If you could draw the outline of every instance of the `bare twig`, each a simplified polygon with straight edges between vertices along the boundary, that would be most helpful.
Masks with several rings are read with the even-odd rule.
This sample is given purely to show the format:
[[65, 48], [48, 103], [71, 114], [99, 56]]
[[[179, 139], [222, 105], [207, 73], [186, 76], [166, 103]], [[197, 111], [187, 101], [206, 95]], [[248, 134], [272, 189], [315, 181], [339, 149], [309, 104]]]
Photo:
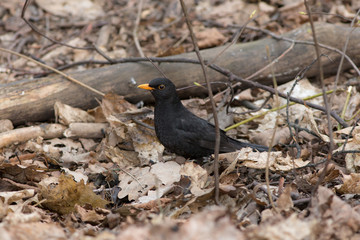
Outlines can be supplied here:
[[195, 35], [193, 31], [192, 26], [189, 19], [186, 6], [183, 0], [180, 0], [180, 1], [185, 18], [190, 34], [194, 47], [195, 51], [200, 62], [204, 77], [205, 80], [207, 85], [209, 96], [212, 108], [215, 126], [215, 132], [216, 138], [215, 136], [214, 165], [215, 188], [215, 202], [216, 204], [220, 204], [219, 199], [219, 174], [218, 159], [220, 144], [220, 132], [218, 119], [217, 115], [216, 106], [214, 101], [213, 96], [211, 85], [207, 78], [204, 61], [200, 53]]
[[[245, 78], [248, 80], [249, 80], [260, 74], [260, 73], [264, 71], [268, 68], [271, 67], [287, 54], [294, 48], [295, 44], [295, 42], [291, 42], [293, 43], [289, 46], [289, 48], [284, 51], [281, 55], [276, 58], [267, 65], [257, 71], [251, 75]], [[235, 87], [235, 86], [236, 85], [232, 86]]]
[[105, 94], [85, 84], [58, 70], [54, 68], [40, 62], [22, 54], [6, 49], [2, 48], [0, 48], [0, 52], [1, 51], [16, 55], [16, 56], [21, 57], [27, 59], [27, 60], [35, 63], [40, 66], [50, 70], [66, 78], [72, 82], [73, 82], [95, 93], [101, 95], [99, 96], [104, 96]]
[[95, 43], [92, 44], [92, 45], [96, 51], [97, 52], [111, 64], [115, 63], [114, 62], [113, 59], [112, 59], [104, 53], [101, 49], [97, 47]]
[[[259, 88], [274, 94], [275, 92], [273, 88], [254, 81], [247, 80], [240, 77], [234, 74], [228, 70], [214, 64], [207, 66], [215, 71], [236, 81], [242, 82], [250, 87]], [[114, 60], [115, 63], [136, 62], [148, 62], [150, 58], [152, 61], [161, 63], [163, 62], [176, 63], [180, 63], [199, 64], [200, 62], [194, 59], [180, 58], [163, 57], [163, 58], [156, 57], [146, 58], [137, 57], [133, 58], [126, 58]], [[325, 108], [316, 104], [305, 102], [304, 100], [293, 97], [290, 97], [290, 101], [292, 101], [300, 104], [309, 106], [309, 107], [325, 112]], [[89, 63], [96, 64], [107, 64], [110, 62], [104, 61], [100, 61], [91, 60], [87, 61], [82, 61], [70, 64], [59, 68], [58, 70], [61, 70], [78, 65], [89, 64]], [[331, 111], [331, 116], [339, 123], [345, 128], [349, 125], [342, 119], [333, 111]], [[287, 95], [279, 91], [279, 96], [285, 99], [287, 98]], [[33, 59], [29, 60], [33, 62]]]
[[349, 133], [346, 138], [344, 143], [342, 147], [342, 151], [345, 151], [345, 148], [347, 144], [349, 139], [352, 135], [353, 131], [354, 131], [356, 126], [357, 126], [359, 121], [360, 121], [360, 118], [358, 118], [355, 122]]
[[241, 28], [239, 29], [231, 42], [232, 43], [227, 44], [225, 48], [220, 51], [220, 53], [216, 56], [215, 57], [211, 62], [211, 63], [215, 63], [218, 57], [222, 54], [230, 47], [235, 44], [243, 32], [246, 26], [254, 19], [253, 16], [255, 14], [255, 10], [250, 16], [249, 18]]
[[327, 117], [327, 121], [328, 133], [330, 141], [329, 151], [327, 155], [327, 160], [325, 163], [324, 170], [321, 174], [313, 190], [312, 191], [312, 196], [315, 196], [316, 193], [320, 184], [321, 184], [324, 179], [326, 174], [326, 170], [329, 164], [332, 157], [332, 153], [334, 146], [333, 134], [331, 122], [330, 113], [331, 106], [329, 106], [328, 99], [326, 93], [324, 80], [323, 67], [321, 62], [320, 53], [320, 47], [319, 47], [316, 34], [313, 20], [310, 8], [309, 7], [307, 0], [304, 0], [305, 7], [309, 17], [315, 48], [316, 53], [319, 72], [318, 78], [321, 84], [322, 88], [323, 96], [325, 107], [325, 112]]
[[[315, 45], [315, 43], [311, 41], [300, 40], [296, 40], [282, 36], [280, 36], [268, 30], [254, 27], [248, 27], [246, 28], [251, 29], [256, 31], [260, 31], [265, 33], [269, 35], [275, 39], [280, 40], [288, 41], [293, 42], [297, 44]], [[350, 63], [353, 68], [357, 73], [360, 77], [360, 71], [359, 69], [349, 56], [345, 54], [340, 50], [336, 48], [320, 43], [318, 43], [318, 46], [325, 49], [336, 52], [337, 53], [345, 57], [346, 60]]]
[[[220, 67], [216, 65], [212, 64], [210, 67], [213, 69], [218, 71], [227, 76], [231, 79], [236, 81], [240, 81], [249, 86], [259, 88], [269, 92], [275, 95], [275, 91], [272, 87], [266, 86], [257, 82], [252, 81], [243, 79], [244, 78], [239, 77], [228, 70]], [[303, 100], [297, 98], [291, 97], [290, 96], [290, 101], [291, 101], [317, 109], [323, 112], [325, 112], [325, 108], [316, 104], [310, 102], [306, 102]], [[344, 127], [347, 127], [348, 125], [345, 121], [338, 116], [335, 111], [331, 111], [331, 116]], [[287, 97], [286, 93], [278, 92], [279, 96], [285, 99], [287, 98]]]
[[[246, 26], [246, 28], [252, 30], [262, 32], [270, 36], [275, 39], [280, 40], [286, 41], [293, 42], [296, 44], [314, 45], [314, 42], [310, 41], [300, 40], [296, 40], [286, 37], [278, 35], [270, 31], [269, 30], [251, 26]], [[344, 54], [341, 50], [338, 49], [327, 45], [325, 44], [318, 43], [318, 46], [325, 49], [335, 52], [341, 55], [344, 55], [345, 59], [350, 63], [353, 68], [357, 73], [360, 77], [360, 70], [357, 66], [348, 55]], [[211, 23], [213, 26], [224, 27], [223, 25], [216, 22]], [[228, 25], [228, 26], [225, 27], [237, 28], [241, 27], [242, 26], [236, 25]]]
[[182, 19], [182, 17], [179, 17], [169, 23], [164, 25], [161, 27], [157, 29], [151, 30], [149, 34], [149, 35], [146, 36], [149, 37], [158, 32], [159, 32], [163, 31], [169, 27], [170, 27], [175, 24], [181, 21]]
[[162, 70], [156, 65], [154, 63], [150, 58], [146, 56], [146, 57], [153, 66], [164, 76], [162, 77], [168, 78]]
[[23, 189], [34, 189], [36, 191], [40, 190], [39, 189], [38, 187], [30, 186], [32, 185], [18, 183], [10, 179], [4, 177], [4, 178], [1, 179], [4, 181], [6, 181], [15, 186]]
[[[245, 78], [245, 80], [249, 80], [260, 74], [260, 73], [264, 71], [268, 68], [272, 66], [272, 65], [276, 63], [283, 57], [292, 50], [295, 45], [295, 43], [293, 42], [288, 49], [283, 52], [282, 54], [265, 66], [251, 75]], [[231, 86], [232, 89], [236, 87], [241, 85], [242, 82], [240, 81]], [[224, 92], [228, 90], [226, 89], [216, 94], [215, 97], [224, 93]], [[232, 102], [232, 99], [231, 100]]]
[[[353, 19], [351, 23], [351, 29], [349, 33], [346, 38], [340, 61], [337, 72], [334, 85], [334, 90], [336, 91], [340, 75], [342, 71], [343, 64], [346, 52], [350, 38], [350, 37], [352, 33], [356, 28], [354, 26], [356, 20], [358, 15], [360, 14], [360, 8], [357, 13]], [[329, 100], [330, 105], [331, 105], [333, 98], [333, 96], [331, 96]]]
[[138, 27], [140, 23], [141, 16], [141, 12], [143, 7], [143, 0], [140, 0], [138, 3], [138, 10], [136, 19], [135, 24], [135, 26], [133, 30], [133, 37], [135, 44], [136, 47], [141, 57], [145, 57], [145, 54], [143, 52], [137, 35]]
[[126, 170], [122, 168], [118, 169], [122, 171], [129, 176], [137, 182], [144, 191], [145, 188], [141, 183], [138, 178], [135, 177], [137, 176], [135, 176]]
[[294, 140], [295, 144], [295, 146], [297, 150], [296, 158], [299, 158], [301, 153], [301, 150], [299, 145], [297, 141], [294, 137], [292, 129], [292, 125], [290, 124], [289, 115], [289, 109], [290, 103], [289, 98], [291, 95], [294, 89], [298, 82], [298, 79], [295, 79], [294, 83], [291, 88], [289, 92], [287, 93], [288, 99], [287, 97], [286, 108], [286, 119], [289, 130], [290, 136], [290, 138]]
[[35, 32], [45, 38], [54, 43], [58, 44], [75, 49], [88, 50], [93, 50], [93, 48], [91, 47], [78, 47], [67, 44], [56, 40], [49, 37], [45, 34], [39, 31], [37, 27], [30, 22], [30, 21], [25, 18], [25, 13], [27, 8], [30, 4], [33, 1], [31, 0], [26, 0], [22, 9], [21, 17], [30, 28]]
[[243, 115], [251, 113], [254, 113], [259, 111], [264, 108], [270, 99], [271, 99], [272, 95], [271, 93], [260, 106], [254, 109], [238, 113], [237, 113], [234, 111], [228, 111], [231, 113], [239, 115]]
[[[265, 176], [268, 194], [270, 203], [275, 211], [277, 212], [277, 209], [273, 200], [272, 197], [270, 186], [269, 173], [270, 153], [273, 146], [274, 141], [276, 133], [277, 125], [278, 125], [279, 113], [279, 108], [277, 111], [276, 120], [274, 124], [274, 128], [272, 134], [269, 147], [266, 161]], [[275, 92], [275, 105], [278, 109], [280, 105], [279, 97], [277, 89], [277, 83], [273, 68], [273, 64], [272, 66], [271, 68], [273, 80], [273, 84]], [[270, 47], [266, 46], [267, 58], [268, 56], [269, 62], [271, 61], [269, 48]]]

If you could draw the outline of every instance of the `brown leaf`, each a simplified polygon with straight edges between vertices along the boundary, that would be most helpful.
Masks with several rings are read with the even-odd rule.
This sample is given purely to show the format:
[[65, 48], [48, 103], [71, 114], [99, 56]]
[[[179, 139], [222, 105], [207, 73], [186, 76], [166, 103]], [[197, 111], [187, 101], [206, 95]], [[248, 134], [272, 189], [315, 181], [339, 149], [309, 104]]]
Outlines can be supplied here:
[[12, 225], [2, 226], [0, 228], [1, 235], [6, 237], [3, 239], [19, 239], [28, 240], [35, 239], [39, 240], [60, 239], [67, 239], [65, 232], [59, 224], [49, 223], [45, 223], [38, 222], [34, 223], [25, 223]]
[[311, 213], [311, 218], [319, 221], [318, 227], [313, 229], [315, 234], [314, 239], [348, 239], [360, 230], [360, 214], [348, 204], [335, 195], [333, 191], [324, 187], [320, 186], [319, 187], [317, 194], [312, 203]]
[[69, 177], [62, 174], [59, 179], [59, 184], [54, 188], [47, 186], [42, 186], [40, 196], [41, 194], [41, 198], [47, 200], [43, 204], [47, 208], [61, 214], [66, 214], [75, 211], [75, 205], [77, 204], [81, 206], [85, 204], [90, 204], [93, 208], [98, 207], [104, 208], [108, 202], [99, 196], [95, 194], [90, 186], [84, 184], [83, 179], [78, 183], [73, 180], [72, 177]]
[[101, 103], [102, 112], [106, 118], [110, 116], [110, 115], [114, 115], [125, 112], [125, 111], [136, 110], [137, 108], [132, 104], [126, 101], [123, 96], [121, 96], [111, 93], [107, 93], [104, 97]]
[[83, 122], [94, 122], [95, 118], [85, 111], [81, 109], [72, 107], [68, 105], [62, 103], [58, 101], [56, 101], [54, 105], [55, 115], [59, 122], [65, 125], [69, 125], [70, 123]]
[[78, 214], [79, 212], [80, 218], [83, 222], [85, 222], [93, 224], [98, 224], [103, 220], [107, 217], [106, 216], [98, 213], [94, 210], [89, 210], [82, 207], [78, 205], [75, 205], [75, 209]]
[[352, 173], [349, 175], [343, 175], [343, 183], [340, 188], [337, 189], [337, 192], [341, 194], [360, 194], [360, 174], [358, 173]]
[[216, 28], [206, 28], [206, 29], [202, 31], [195, 34], [197, 39], [198, 39], [198, 45], [200, 49], [212, 47], [220, 45], [226, 41], [226, 39], [224, 35]]
[[129, 201], [136, 200], [141, 196], [147, 195], [148, 190], [152, 188], [156, 185], [156, 180], [154, 175], [150, 171], [150, 167], [145, 167], [141, 168], [135, 167], [137, 168], [129, 168], [125, 169], [119, 173], [119, 180], [120, 182], [119, 186], [121, 189], [118, 194], [119, 199], [125, 198], [127, 196]]
[[288, 211], [294, 206], [294, 205], [291, 198], [291, 192], [292, 188], [290, 184], [288, 185], [287, 185], [282, 193], [279, 197], [276, 203], [279, 209], [279, 210]]

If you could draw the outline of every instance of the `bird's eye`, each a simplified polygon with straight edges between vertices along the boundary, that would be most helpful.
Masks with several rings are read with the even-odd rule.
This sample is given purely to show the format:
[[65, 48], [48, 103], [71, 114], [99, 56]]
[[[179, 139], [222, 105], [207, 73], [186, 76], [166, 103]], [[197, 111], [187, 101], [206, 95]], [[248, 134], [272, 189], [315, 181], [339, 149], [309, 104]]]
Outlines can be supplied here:
[[158, 88], [159, 90], [163, 90], [165, 87], [166, 86], [162, 84], [158, 86]]

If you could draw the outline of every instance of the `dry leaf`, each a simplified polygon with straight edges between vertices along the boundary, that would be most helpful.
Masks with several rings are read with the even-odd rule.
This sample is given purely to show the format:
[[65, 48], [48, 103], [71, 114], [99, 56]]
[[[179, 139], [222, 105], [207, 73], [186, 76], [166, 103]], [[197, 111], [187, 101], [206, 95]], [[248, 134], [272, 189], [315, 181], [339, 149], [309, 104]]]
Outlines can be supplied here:
[[94, 122], [95, 118], [84, 110], [78, 108], [74, 108], [68, 105], [62, 103], [58, 101], [56, 101], [54, 105], [55, 115], [56, 118], [60, 123], [68, 126], [70, 123], [83, 122]]
[[56, 239], [67, 239], [65, 232], [59, 224], [51, 223], [34, 222], [36, 223], [31, 223], [15, 224], [11, 226], [0, 226], [0, 230], [1, 234], [3, 240], [18, 239], [30, 240], [31, 239], [43, 240]]
[[198, 47], [201, 48], [199, 49], [212, 47], [220, 45], [226, 41], [226, 40], [225, 36], [221, 33], [219, 31], [217, 28], [207, 28], [202, 31], [195, 34], [197, 39], [198, 39]]
[[130, 168], [123, 170], [119, 173], [119, 177], [120, 185], [119, 183], [120, 190], [118, 194], [118, 198], [121, 199], [127, 196], [129, 201], [138, 200], [138, 198], [147, 194], [148, 190], [156, 186], [156, 178], [150, 171], [150, 167], [144, 167], [142, 168]]
[[110, 115], [114, 115], [126, 112], [127, 111], [133, 111], [137, 110], [136, 106], [126, 101], [124, 97], [111, 93], [107, 93], [102, 100], [101, 105], [102, 112], [106, 118], [110, 116]]
[[161, 182], [162, 184], [167, 185], [180, 181], [181, 176], [180, 174], [181, 166], [177, 163], [173, 161], [169, 161], [165, 163], [160, 162], [155, 164], [151, 166], [151, 168], [150, 172], [154, 174]]
[[0, 119], [0, 133], [3, 132], [4, 132], [14, 129], [13, 125], [11, 121], [7, 119]]
[[315, 218], [316, 216], [316, 220], [320, 222], [318, 226], [322, 228], [314, 228], [314, 233], [316, 234], [313, 239], [319, 239], [320, 235], [322, 239], [350, 239], [354, 234], [359, 232], [360, 228], [360, 214], [353, 208], [348, 204], [335, 195], [333, 191], [322, 186], [319, 186], [317, 194], [312, 202], [312, 206], [311, 211], [313, 214], [309, 217]]
[[340, 194], [360, 194], [360, 174], [358, 173], [352, 173], [349, 175], [343, 175], [343, 183], [342, 185], [337, 187], [337, 192]]
[[[231, 163], [234, 161], [238, 162], [241, 166], [245, 166], [250, 168], [261, 169], [266, 169], [266, 164], [268, 157], [268, 152], [254, 152], [252, 148], [246, 147], [248, 148], [243, 148], [235, 152], [229, 153], [224, 153], [219, 155], [219, 159], [226, 159], [227, 163]], [[283, 171], [288, 171], [294, 168], [302, 167], [308, 164], [310, 161], [304, 161], [301, 159], [293, 159], [288, 155], [285, 157], [282, 156], [282, 152], [270, 152], [269, 161], [269, 167], [271, 170], [278, 171], [278, 170]]]
[[54, 189], [49, 186], [41, 186], [41, 198], [47, 200], [42, 203], [45, 207], [53, 211], [63, 214], [69, 213], [75, 211], [75, 205], [77, 204], [81, 206], [85, 204], [90, 204], [93, 208], [98, 207], [104, 208], [108, 202], [99, 196], [95, 194], [90, 186], [84, 184], [82, 179], [79, 184], [73, 180], [72, 177], [66, 176], [62, 174], [59, 179], [59, 183]]
[[294, 205], [292, 200], [291, 195], [292, 188], [290, 184], [288, 184], [285, 188], [281, 195], [279, 197], [277, 201], [276, 202], [278, 207], [280, 211], [289, 211]]
[[316, 225], [316, 221], [305, 221], [301, 219], [294, 213], [289, 218], [285, 218], [278, 216], [270, 218], [273, 222], [265, 224], [261, 224], [258, 226], [253, 228], [246, 231], [246, 239], [284, 239], [299, 240], [311, 238], [313, 229]]
[[149, 190], [146, 196], [139, 197], [138, 202], [140, 203], [136, 205], [152, 202], [159, 199], [165, 195], [167, 193], [173, 188], [173, 185], [171, 183], [170, 185], [162, 186], [157, 187], [156, 190]]
[[[358, 153], [347, 153], [345, 157], [346, 167], [347, 170], [354, 173], [358, 171], [360, 168], [360, 154]], [[360, 129], [359, 127], [355, 127], [352, 133], [352, 138], [349, 139], [345, 147], [344, 151], [351, 150], [360, 150]], [[341, 137], [340, 134], [344, 133], [345, 134], [349, 134], [351, 130], [351, 127], [335, 132], [340, 135], [338, 136]], [[336, 152], [343, 151], [343, 145], [341, 145], [338, 149], [334, 150], [334, 154]]]
[[84, 222], [85, 222], [93, 224], [98, 224], [103, 220], [107, 217], [106, 216], [98, 213], [94, 210], [89, 210], [82, 207], [78, 205], [75, 205], [75, 209], [78, 214], [80, 215], [80, 219]]
[[[36, 4], [48, 12], [54, 15], [65, 17], [70, 17], [74, 18], [75, 17], [86, 20], [93, 20], [99, 17], [104, 15], [104, 12], [101, 6], [98, 2], [89, 0], [79, 0], [75, 1], [67, 0], [36, 0]], [[81, 9], [81, 11], [78, 10]]]
[[35, 192], [35, 190], [33, 189], [23, 189], [25, 190], [16, 191], [4, 192], [0, 192], [1, 202], [2, 202], [9, 205], [22, 199], [27, 198], [34, 196]]
[[192, 194], [196, 196], [200, 196], [208, 193], [213, 190], [211, 189], [213, 188], [205, 189], [204, 190], [205, 185], [207, 182], [209, 177], [207, 171], [200, 166], [192, 162], [186, 162], [182, 167], [180, 174], [186, 176], [190, 178], [191, 182], [190, 190]]

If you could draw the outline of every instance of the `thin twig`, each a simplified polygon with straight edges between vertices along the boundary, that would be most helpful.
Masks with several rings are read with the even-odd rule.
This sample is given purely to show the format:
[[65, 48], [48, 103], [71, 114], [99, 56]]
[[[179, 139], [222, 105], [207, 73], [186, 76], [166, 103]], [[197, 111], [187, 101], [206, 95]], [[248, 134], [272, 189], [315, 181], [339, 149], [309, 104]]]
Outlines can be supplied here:
[[[249, 118], [237, 123], [230, 126], [225, 129], [224, 130], [224, 131], [228, 131], [241, 125], [251, 121], [257, 118], [259, 118], [271, 112], [272, 112], [286, 108], [287, 104], [285, 104], [279, 107], [276, 107], [266, 111], [266, 112], [261, 113], [250, 118]], [[310, 100], [317, 97], [322, 96], [322, 93], [318, 94], [304, 98], [304, 101]], [[330, 90], [326, 92], [327, 94], [334, 93], [332, 92], [334, 91]], [[289, 105], [291, 106], [297, 103], [294, 102], [291, 102]], [[307, 104], [308, 103], [304, 104], [307, 105]]]
[[34, 189], [32, 190], [38, 191], [39, 189], [38, 187], [30, 186], [32, 185], [18, 183], [10, 179], [6, 178], [2, 178], [3, 181], [6, 181], [15, 186], [20, 188], [27, 189]]
[[352, 134], [355, 129], [355, 128], [358, 124], [358, 123], [360, 120], [360, 118], [358, 118], [354, 124], [346, 138], [342, 148], [342, 151], [345, 151], [345, 148], [347, 144], [350, 137], [352, 137]]
[[[239, 77], [228, 70], [220, 67], [216, 65], [212, 64], [210, 67], [215, 70], [217, 70], [226, 76], [233, 80], [240, 81], [249, 86], [259, 88], [269, 92], [275, 95], [275, 91], [272, 87], [266, 86], [257, 82], [246, 80], [242, 78]], [[311, 107], [312, 108], [317, 109], [323, 112], [325, 112], [325, 108], [316, 104], [310, 102], [306, 102], [303, 100], [297, 98], [291, 97], [290, 96], [290, 101]], [[338, 116], [335, 111], [331, 111], [331, 116], [344, 127], [347, 127], [348, 125], [345, 121]], [[287, 98], [287, 94], [280, 92], [278, 92], [279, 96], [285, 99]]]
[[258, 107], [254, 109], [238, 113], [237, 113], [234, 111], [229, 111], [229, 113], [231, 113], [239, 115], [243, 115], [251, 113], [254, 113], [259, 111], [265, 107], [265, 106], [271, 98], [272, 97], [272, 93], [271, 95], [269, 95], [261, 105], [261, 106]]
[[332, 153], [334, 146], [333, 134], [331, 122], [330, 113], [331, 106], [329, 106], [325, 88], [324, 76], [323, 71], [323, 67], [321, 61], [320, 54], [320, 50], [319, 46], [312, 16], [307, 0], [303, 0], [306, 8], [307, 14], [308, 12], [313, 37], [317, 59], [318, 66], [319, 70], [318, 78], [321, 84], [322, 88], [323, 96], [325, 107], [325, 112], [327, 117], [327, 121], [328, 133], [330, 141], [329, 145], [329, 151], [327, 155], [327, 160], [325, 163], [324, 170], [321, 174], [313, 190], [312, 191], [312, 196], [314, 197], [317, 191], [319, 186], [323, 181], [325, 177], [326, 173], [326, 170], [329, 164], [332, 157]]
[[[268, 64], [251, 75], [245, 78], [245, 79], [249, 80], [260, 74], [260, 73], [264, 71], [268, 68], [273, 66], [274, 64], [279, 62], [279, 60], [285, 56], [287, 54], [294, 48], [295, 44], [295, 42], [292, 42], [288, 49], [286, 49], [283, 53]], [[234, 85], [233, 87], [235, 87]]]
[[168, 78], [162, 70], [156, 65], [154, 63], [150, 58], [146, 56], [146, 57], [153, 66], [164, 76], [162, 77]]
[[145, 189], [143, 185], [141, 183], [134, 175], [127, 171], [122, 168], [118, 169], [122, 171], [129, 176], [137, 182], [143, 190]]
[[[242, 82], [250, 87], [262, 89], [269, 92], [273, 94], [276, 93], [272, 87], [261, 84], [261, 83], [244, 79], [234, 74], [228, 70], [217, 65], [212, 64], [207, 66], [217, 72], [233, 80]], [[178, 58], [166, 57], [162, 58], [158, 57], [152, 57], [146, 58], [136, 57], [134, 58], [126, 58], [114, 60], [114, 62], [118, 63], [133, 62], [148, 62], [150, 58], [152, 61], [162, 63], [162, 62], [177, 63], [200, 64], [199, 60], [183, 58]], [[300, 104], [305, 105], [318, 110], [325, 112], [325, 108], [321, 106], [309, 102], [305, 102], [301, 99], [293, 97], [290, 97], [290, 101], [292, 101]], [[87, 61], [82, 61], [67, 65], [67, 67], [72, 67], [78, 65], [93, 63], [94, 64], [105, 64], [109, 62], [105, 61], [94, 61], [91, 60]], [[339, 123], [344, 127], [348, 127], [348, 124], [344, 120], [339, 117], [335, 111], [331, 111], [331, 116]], [[279, 96], [285, 99], [288, 97], [285, 93], [279, 92]], [[63, 70], [61, 67], [58, 69]]]
[[92, 45], [96, 51], [97, 52], [111, 64], [115, 63], [113, 61], [113, 59], [112, 59], [104, 53], [101, 49], [97, 47], [95, 43], [92, 43]]
[[[272, 134], [270, 142], [266, 161], [265, 176], [268, 194], [270, 203], [275, 212], [277, 212], [277, 209], [273, 200], [270, 187], [269, 173], [270, 155], [271, 150], [273, 146], [276, 133], [276, 131], [279, 119], [279, 108], [277, 111], [276, 119], [274, 124], [274, 128]], [[277, 89], [277, 83], [273, 67], [273, 64], [271, 68], [271, 69], [273, 81], [273, 84], [275, 92], [275, 107], [279, 107], [280, 104], [279, 97]], [[270, 47], [266, 46], [267, 58], [268, 56], [269, 62], [271, 61], [269, 48]]]
[[250, 16], [248, 20], [245, 23], [239, 30], [233, 38], [233, 40], [222, 49], [219, 54], [218, 54], [212, 59], [211, 63], [215, 63], [218, 57], [222, 55], [227, 49], [236, 43], [243, 32], [246, 26], [254, 19], [253, 16], [255, 14], [255, 10]]
[[45, 38], [54, 43], [58, 44], [71, 48], [75, 49], [88, 50], [93, 50], [93, 48], [91, 47], [78, 47], [67, 44], [63, 42], [58, 41], [49, 37], [45, 34], [39, 31], [38, 28], [25, 18], [25, 11], [32, 1], [33, 0], [26, 0], [22, 9], [21, 16], [21, 17], [30, 28], [35, 32]]
[[[252, 30], [262, 32], [270, 36], [275, 39], [280, 40], [286, 41], [293, 42], [296, 44], [314, 45], [314, 42], [310, 41], [300, 40], [294, 40], [294, 39], [278, 35], [268, 30], [256, 27], [248, 26], [246, 26], [246, 28]], [[344, 54], [341, 50], [338, 49], [327, 45], [326, 44], [318, 43], [318, 46], [325, 49], [335, 52], [341, 55], [344, 55], [345, 59], [350, 63], [353, 68], [357, 73], [360, 77], [360, 70], [357, 66], [348, 55]], [[235, 25], [230, 25], [226, 27], [238, 28], [241, 26]], [[218, 23], [213, 23], [215, 26], [224, 27], [224, 26]]]
[[[247, 28], [263, 32], [278, 40], [281, 40], [293, 42], [297, 44], [314, 45], [315, 45], [315, 43], [311, 41], [300, 40], [296, 40], [282, 36], [280, 36], [268, 30], [258, 28], [254, 27], [247, 27]], [[356, 64], [354, 63], [348, 55], [344, 54], [343, 53], [342, 51], [336, 48], [320, 43], [318, 43], [318, 46], [325, 49], [336, 52], [337, 53], [344, 56], [346, 60], [350, 63], [353, 68], [357, 73], [360, 77], [360, 71]]]
[[[342, 15], [338, 14], [323, 12], [312, 12], [313, 15], [317, 14], [320, 15], [325, 15], [337, 17], [341, 19], [346, 21], [350, 22], [353, 20], [350, 18], [348, 18]], [[306, 12], [305, 15], [307, 15]]]
[[[295, 45], [295, 43], [293, 42], [288, 49], [283, 52], [283, 53], [268, 64], [254, 73], [244, 79], [246, 80], [250, 80], [264, 71], [268, 68], [272, 66], [272, 65], [276, 63], [288, 53], [292, 50]], [[241, 85], [242, 82], [241, 81], [232, 85], [231, 87], [234, 88]], [[223, 91], [218, 93], [214, 96], [217, 97], [219, 95], [223, 94], [226, 90]]]
[[15, 52], [11, 50], [5, 49], [0, 47], [0, 51], [2, 51], [8, 53], [13, 54], [19, 57], [24, 58], [29, 61], [33, 62], [40, 66], [50, 70], [56, 73], [81, 86], [101, 96], [105, 96], [105, 94], [87, 85], [60, 71], [54, 68], [40, 62], [22, 54]]
[[154, 130], [156, 129], [152, 126], [141, 121], [136, 119], [132, 119], [132, 121], [133, 121], [137, 124], [149, 129]]
[[301, 153], [301, 151], [300, 147], [298, 143], [294, 137], [292, 129], [289, 118], [289, 109], [290, 103], [289, 98], [291, 95], [294, 89], [298, 82], [298, 79], [295, 79], [294, 83], [291, 88], [289, 92], [287, 93], [288, 97], [286, 103], [286, 119], [290, 134], [290, 138], [294, 140], [297, 151], [296, 159], [297, 158], [299, 158]]
[[135, 44], [136, 47], [141, 57], [145, 57], [145, 54], [143, 52], [137, 35], [138, 27], [140, 23], [141, 16], [141, 12], [143, 7], [143, 0], [140, 0], [138, 3], [138, 10], [136, 19], [135, 24], [135, 26], [133, 30], [133, 37]]
[[[347, 108], [348, 107], [351, 96], [353, 86], [349, 86], [347, 90], [347, 93], [345, 102], [343, 106], [343, 108], [340, 116], [341, 118], [345, 119], [345, 115]], [[341, 128], [341, 127], [338, 123], [338, 130], [342, 129]], [[336, 87], [335, 88], [336, 90]]]
[[152, 30], [150, 32], [147, 36], [148, 38], [154, 34], [158, 32], [164, 31], [166, 29], [181, 21], [182, 19], [182, 17], [179, 17], [169, 23], [164, 25], [159, 28]]
[[[336, 92], [337, 88], [338, 82], [341, 74], [344, 60], [346, 51], [347, 51], [348, 45], [350, 38], [350, 37], [352, 33], [356, 28], [355, 26], [354, 28], [355, 21], [360, 13], [360, 8], [357, 13], [353, 19], [351, 23], [351, 29], [349, 33], [346, 38], [340, 61], [337, 72], [334, 85], [334, 89]], [[331, 106], [331, 104], [333, 99], [333, 96], [330, 96], [329, 102]]]
[[206, 84], [208, 89], [209, 97], [211, 103], [213, 114], [215, 126], [215, 136], [214, 165], [215, 188], [215, 203], [219, 205], [220, 204], [219, 199], [219, 175], [218, 158], [220, 146], [220, 132], [218, 119], [215, 102], [213, 98], [213, 95], [211, 85], [207, 78], [207, 76], [203, 59], [200, 53], [195, 35], [193, 31], [192, 26], [189, 19], [186, 6], [183, 0], [180, 0], [180, 1], [185, 18], [190, 34], [194, 47], [196, 54], [201, 64], [201, 66]]

